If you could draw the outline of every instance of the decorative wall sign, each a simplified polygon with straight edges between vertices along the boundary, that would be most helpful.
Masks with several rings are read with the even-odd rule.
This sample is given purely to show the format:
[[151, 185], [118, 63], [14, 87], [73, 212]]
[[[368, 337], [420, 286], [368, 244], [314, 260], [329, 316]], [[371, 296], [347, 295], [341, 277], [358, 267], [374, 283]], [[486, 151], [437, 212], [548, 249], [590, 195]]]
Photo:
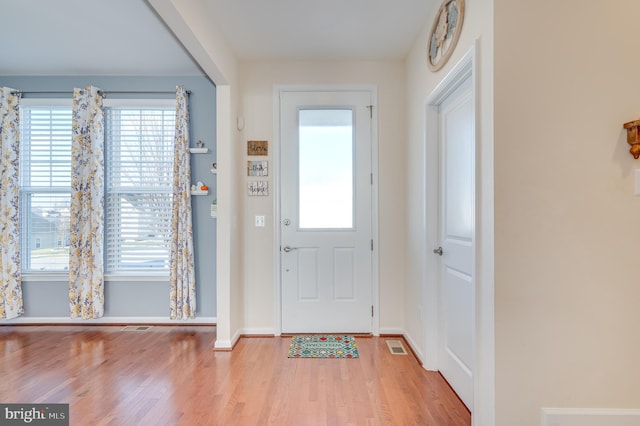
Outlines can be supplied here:
[[252, 181], [248, 183], [248, 196], [268, 196], [268, 181]]
[[268, 161], [247, 161], [247, 176], [268, 176]]
[[247, 154], [250, 156], [264, 156], [268, 155], [268, 141], [247, 141]]
[[447, 62], [454, 50], [460, 35], [463, 23], [465, 4], [464, 0], [444, 0], [439, 9], [434, 20], [429, 36], [429, 40], [427, 44], [427, 60], [430, 70], [435, 72], [442, 68]]

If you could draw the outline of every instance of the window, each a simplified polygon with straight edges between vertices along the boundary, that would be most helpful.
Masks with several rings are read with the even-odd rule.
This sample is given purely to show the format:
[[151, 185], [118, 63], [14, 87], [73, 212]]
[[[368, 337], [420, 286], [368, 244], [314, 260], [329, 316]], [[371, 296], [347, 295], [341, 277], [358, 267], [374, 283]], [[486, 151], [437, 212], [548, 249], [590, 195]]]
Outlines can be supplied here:
[[20, 183], [20, 206], [21, 260], [23, 271], [63, 271], [68, 269], [68, 245], [60, 247], [56, 244], [58, 240], [69, 241], [70, 175], [71, 137], [71, 106], [29, 106], [25, 99], [21, 114]]
[[[125, 106], [124, 102], [115, 101], [105, 112], [105, 273], [121, 275], [153, 271], [163, 273], [168, 272], [172, 193], [175, 108], [173, 101], [153, 101], [153, 106]], [[67, 99], [63, 105], [54, 100], [37, 101], [24, 99], [21, 118], [20, 193], [21, 254], [23, 272], [59, 272], [68, 270], [71, 163], [71, 103]]]
[[146, 270], [168, 270], [171, 229], [171, 215], [175, 120], [175, 108], [148, 108], [114, 107], [108, 109], [106, 120], [106, 196], [105, 211], [106, 271], [110, 273], [122, 273]]

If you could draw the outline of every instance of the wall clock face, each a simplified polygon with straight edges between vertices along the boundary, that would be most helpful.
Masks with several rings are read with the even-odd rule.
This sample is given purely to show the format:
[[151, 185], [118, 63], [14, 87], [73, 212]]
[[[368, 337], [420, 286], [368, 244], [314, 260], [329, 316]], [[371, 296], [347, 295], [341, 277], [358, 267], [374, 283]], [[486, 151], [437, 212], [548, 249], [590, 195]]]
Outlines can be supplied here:
[[427, 59], [428, 65], [431, 71], [437, 71], [443, 67], [453, 52], [458, 41], [462, 27], [464, 15], [464, 0], [444, 0], [437, 13], [429, 35], [429, 40], [427, 44]]

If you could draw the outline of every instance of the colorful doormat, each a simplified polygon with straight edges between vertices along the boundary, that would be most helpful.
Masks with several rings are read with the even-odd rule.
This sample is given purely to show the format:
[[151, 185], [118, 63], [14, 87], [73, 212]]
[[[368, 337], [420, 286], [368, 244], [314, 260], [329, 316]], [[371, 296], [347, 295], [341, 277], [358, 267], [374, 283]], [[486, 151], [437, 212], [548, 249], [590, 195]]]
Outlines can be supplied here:
[[356, 342], [354, 336], [318, 335], [300, 335], [291, 337], [290, 348], [288, 354], [288, 358], [358, 358], [359, 354]]

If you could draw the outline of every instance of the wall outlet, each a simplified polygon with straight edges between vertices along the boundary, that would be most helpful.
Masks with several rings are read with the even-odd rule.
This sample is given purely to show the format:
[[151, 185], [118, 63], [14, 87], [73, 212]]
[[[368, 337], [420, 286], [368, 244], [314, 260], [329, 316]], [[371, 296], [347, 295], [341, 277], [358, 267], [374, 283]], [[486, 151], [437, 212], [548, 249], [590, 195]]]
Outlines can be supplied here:
[[256, 215], [255, 218], [255, 227], [265, 227], [265, 216], [263, 215]]

